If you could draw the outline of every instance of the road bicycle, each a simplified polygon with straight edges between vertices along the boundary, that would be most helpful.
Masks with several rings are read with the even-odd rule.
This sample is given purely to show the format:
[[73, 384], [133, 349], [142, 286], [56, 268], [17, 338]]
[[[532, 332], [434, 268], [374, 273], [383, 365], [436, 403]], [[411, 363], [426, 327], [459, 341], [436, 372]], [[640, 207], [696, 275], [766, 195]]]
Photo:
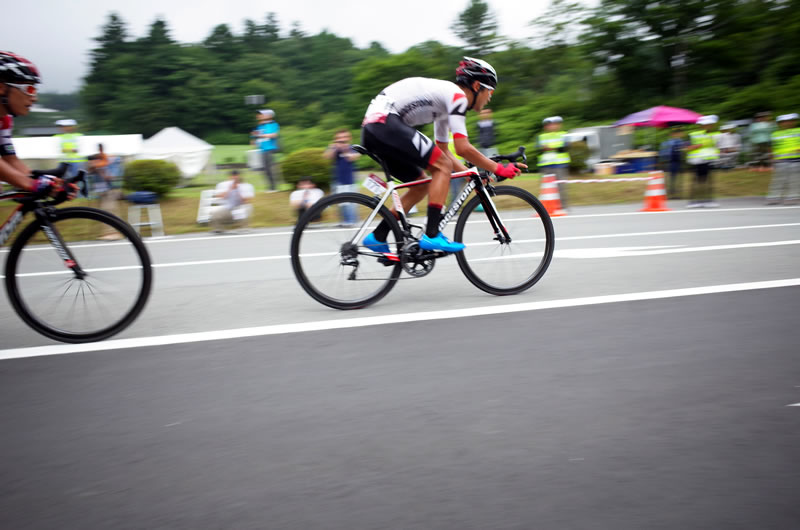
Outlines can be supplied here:
[[[293, 234], [290, 251], [293, 271], [302, 288], [317, 301], [327, 306], [342, 310], [362, 308], [378, 301], [390, 291], [405, 272], [409, 278], [421, 278], [431, 273], [437, 261], [453, 255], [438, 251], [425, 251], [418, 246], [425, 228], [411, 223], [401, 204], [398, 190], [428, 184], [430, 177], [402, 184], [392, 180], [387, 166], [379, 156], [355, 144], [352, 149], [375, 160], [382, 168], [386, 179], [371, 174], [363, 184], [374, 196], [357, 193], [341, 193], [328, 196], [318, 201], [299, 218]], [[439, 228], [443, 231], [451, 220], [457, 218], [452, 239], [466, 244], [466, 248], [454, 256], [467, 279], [478, 288], [493, 295], [517, 294], [528, 289], [541, 279], [550, 264], [554, 249], [554, 232], [552, 222], [546, 209], [534, 195], [518, 187], [494, 184], [504, 179], [474, 167], [466, 171], [453, 173], [450, 179], [465, 179], [466, 183], [445, 214]], [[362, 245], [363, 238], [377, 227], [382, 219], [391, 227], [388, 238], [390, 253], [377, 252]], [[492, 160], [515, 162], [519, 159], [526, 160], [524, 146], [513, 154], [491, 156]], [[353, 225], [338, 224], [341, 212], [347, 212], [358, 221]], [[396, 218], [387, 206], [389, 198], [397, 214]]]
[[[120, 332], [133, 322], [143, 309], [150, 293], [152, 278], [151, 258], [138, 235], [127, 223], [107, 211], [87, 207], [54, 208], [68, 199], [64, 191], [56, 197], [45, 197], [31, 192], [15, 190], [0, 193], [0, 201], [11, 200], [19, 204], [0, 228], [0, 248], [4, 245], [27, 214], [33, 213], [35, 219], [24, 227], [8, 250], [0, 249], [0, 253], [7, 253], [4, 277], [8, 297], [14, 309], [24, 322], [41, 334], [62, 342], [79, 343], [103, 340]], [[73, 178], [64, 180], [79, 185], [84, 182], [85, 174], [82, 170]], [[61, 177], [68, 166], [64, 165], [55, 170], [41, 172]]]

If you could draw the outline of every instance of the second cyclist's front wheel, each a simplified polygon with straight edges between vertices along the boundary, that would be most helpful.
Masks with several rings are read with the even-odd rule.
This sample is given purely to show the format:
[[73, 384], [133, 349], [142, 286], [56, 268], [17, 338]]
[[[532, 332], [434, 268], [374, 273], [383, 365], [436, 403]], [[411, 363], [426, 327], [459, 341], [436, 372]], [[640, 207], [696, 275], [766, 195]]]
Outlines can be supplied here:
[[495, 235], [490, 219], [490, 208], [478, 209], [480, 202], [479, 196], [473, 197], [464, 207], [455, 227], [455, 240], [465, 243], [466, 248], [456, 255], [460, 267], [467, 278], [477, 287], [491, 294], [498, 295], [517, 294], [529, 288], [542, 278], [550, 263], [554, 250], [554, 232], [552, 222], [545, 208], [537, 198], [525, 190], [512, 186], [497, 186], [491, 199], [500, 221], [510, 237], [506, 242]]
[[[50, 235], [46, 234], [47, 225], [36, 219], [22, 231], [10, 249], [5, 270], [5, 283], [10, 301], [19, 315], [30, 327], [46, 336], [63, 342], [78, 343], [103, 340], [125, 329], [141, 312], [150, 293], [152, 274], [150, 259], [144, 244], [132, 228], [122, 220], [104, 211], [91, 208], [78, 207], [55, 210], [49, 217]], [[59, 249], [51, 243], [50, 236], [63, 241], [64, 249]]]
[[[374, 217], [367, 223], [378, 203], [377, 199], [356, 193], [340, 193], [323, 198], [306, 211], [296, 225], [291, 244], [291, 260], [294, 273], [303, 289], [317, 301], [332, 308], [344, 310], [362, 308], [379, 300], [393, 288], [402, 270], [398, 255], [398, 242], [402, 241], [402, 234], [396, 219], [386, 207], [382, 206]], [[381, 221], [388, 223], [389, 231], [386, 240], [386, 249], [370, 248], [363, 245], [364, 237], [374, 231]], [[388, 256], [380, 250], [388, 250]]]

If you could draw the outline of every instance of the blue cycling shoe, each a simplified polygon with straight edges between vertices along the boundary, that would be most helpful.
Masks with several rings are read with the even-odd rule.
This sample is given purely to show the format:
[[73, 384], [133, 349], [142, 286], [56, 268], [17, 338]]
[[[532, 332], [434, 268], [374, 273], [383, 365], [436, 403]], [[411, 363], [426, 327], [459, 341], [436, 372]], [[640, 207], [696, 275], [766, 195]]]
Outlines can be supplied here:
[[453, 242], [444, 236], [440, 231], [435, 238], [430, 238], [425, 234], [419, 243], [420, 248], [424, 250], [436, 250], [451, 253], [462, 251], [465, 247], [464, 243]]
[[373, 251], [382, 253], [387, 254], [391, 252], [388, 243], [379, 241], [375, 236], [374, 233], [370, 233], [363, 240], [362, 244], [370, 250]]

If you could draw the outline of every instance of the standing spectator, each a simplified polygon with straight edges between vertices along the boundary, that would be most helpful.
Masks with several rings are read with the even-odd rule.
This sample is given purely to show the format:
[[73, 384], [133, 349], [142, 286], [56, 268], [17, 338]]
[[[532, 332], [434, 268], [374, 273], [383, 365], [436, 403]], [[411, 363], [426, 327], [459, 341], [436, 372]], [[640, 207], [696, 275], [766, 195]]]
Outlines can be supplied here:
[[277, 185], [274, 167], [274, 154], [277, 152], [279, 144], [279, 124], [274, 120], [275, 112], [269, 109], [264, 109], [257, 112], [258, 125], [251, 135], [253, 143], [261, 150], [262, 164], [265, 174], [266, 184], [271, 192], [277, 191]]
[[492, 116], [492, 110], [485, 108], [480, 112], [477, 124], [479, 131], [479, 141], [480, 151], [486, 156], [490, 156], [494, 154], [493, 149], [495, 142], [495, 125]]
[[756, 171], [769, 171], [770, 167], [772, 134], [775, 130], [774, 124], [770, 121], [771, 115], [769, 112], [761, 112], [756, 115], [756, 121], [750, 124], [748, 131], [748, 138], [751, 146], [753, 159]]
[[[297, 182], [297, 189], [291, 193], [289, 198], [290, 204], [297, 212], [298, 220], [305, 212], [309, 208], [320, 199], [324, 196], [324, 192], [315, 186], [313, 182], [310, 178], [304, 178]], [[316, 221], [320, 219], [313, 219]]]
[[659, 157], [662, 163], [662, 167], [669, 173], [667, 188], [668, 198], [673, 199], [681, 198], [678, 192], [678, 187], [682, 188], [679, 183], [680, 174], [682, 173], [684, 151], [688, 144], [685, 139], [684, 131], [678, 127], [674, 127], [671, 131], [669, 139], [661, 143], [659, 151]]
[[[103, 144], [98, 144], [98, 153], [88, 156], [88, 174], [93, 185], [93, 193], [100, 198], [100, 208], [119, 216], [118, 207], [118, 203], [121, 193], [114, 181], [114, 177], [110, 172], [111, 161], [105, 152]], [[106, 232], [99, 238], [105, 240], [115, 240], [123, 238], [123, 235], [107, 226]]]
[[[59, 139], [62, 156], [61, 160], [69, 166], [65, 175], [69, 177], [76, 175], [78, 171], [86, 169], [87, 158], [79, 153], [81, 133], [77, 132], [77, 122], [73, 119], [62, 119], [55, 122], [60, 128], [61, 132], [54, 136]], [[91, 181], [86, 184], [91, 186]]]
[[[354, 162], [360, 155], [351, 148], [352, 136], [349, 130], [341, 129], [335, 133], [334, 140], [324, 152], [324, 156], [333, 162], [333, 171], [334, 193], [356, 192], [354, 168]], [[355, 204], [345, 204], [340, 207], [341, 218], [343, 226], [348, 227], [354, 226], [357, 222]]]
[[698, 118], [697, 123], [701, 128], [690, 133], [690, 140], [687, 149], [689, 163], [693, 165], [695, 170], [695, 178], [691, 186], [690, 201], [686, 208], [707, 207], [711, 208], [720, 206], [713, 200], [713, 191], [711, 169], [717, 162], [719, 158], [719, 152], [716, 146], [716, 137], [719, 133], [713, 131], [719, 118], [714, 115], [709, 115]]
[[239, 170], [232, 170], [229, 179], [221, 182], [216, 186], [215, 195], [222, 203], [212, 208], [209, 222], [213, 233], [223, 233], [224, 227], [239, 224], [245, 228], [249, 219], [249, 206], [254, 196], [254, 187], [250, 184], [242, 181]]
[[568, 144], [565, 132], [561, 131], [563, 119], [559, 116], [554, 116], [543, 119], [544, 132], [538, 138], [538, 147], [540, 154], [538, 160], [539, 169], [541, 173], [555, 174], [558, 181], [558, 186], [561, 205], [564, 210], [568, 210], [567, 187], [565, 181], [569, 175], [570, 156], [568, 152]]
[[736, 131], [736, 125], [732, 124], [728, 124], [720, 127], [720, 133], [717, 137], [717, 147], [720, 153], [720, 160], [719, 167], [723, 169], [732, 169], [736, 167], [741, 147], [741, 137]]
[[798, 117], [797, 113], [781, 115], [777, 118], [779, 129], [772, 134], [772, 151], [774, 159], [774, 172], [767, 198], [767, 204], [779, 204], [786, 191], [784, 204], [796, 204], [800, 199], [800, 130], [797, 126]]

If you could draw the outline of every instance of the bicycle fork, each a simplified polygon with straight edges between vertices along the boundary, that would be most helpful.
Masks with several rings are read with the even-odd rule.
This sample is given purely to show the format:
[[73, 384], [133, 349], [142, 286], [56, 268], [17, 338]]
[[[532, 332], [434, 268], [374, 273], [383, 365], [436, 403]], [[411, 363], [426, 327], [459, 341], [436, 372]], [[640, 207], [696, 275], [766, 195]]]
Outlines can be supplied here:
[[58, 255], [62, 260], [65, 266], [73, 272], [76, 278], [82, 280], [88, 275], [81, 267], [64, 242], [63, 237], [53, 225], [50, 218], [51, 214], [47, 211], [35, 211], [35, 215], [43, 231]]

